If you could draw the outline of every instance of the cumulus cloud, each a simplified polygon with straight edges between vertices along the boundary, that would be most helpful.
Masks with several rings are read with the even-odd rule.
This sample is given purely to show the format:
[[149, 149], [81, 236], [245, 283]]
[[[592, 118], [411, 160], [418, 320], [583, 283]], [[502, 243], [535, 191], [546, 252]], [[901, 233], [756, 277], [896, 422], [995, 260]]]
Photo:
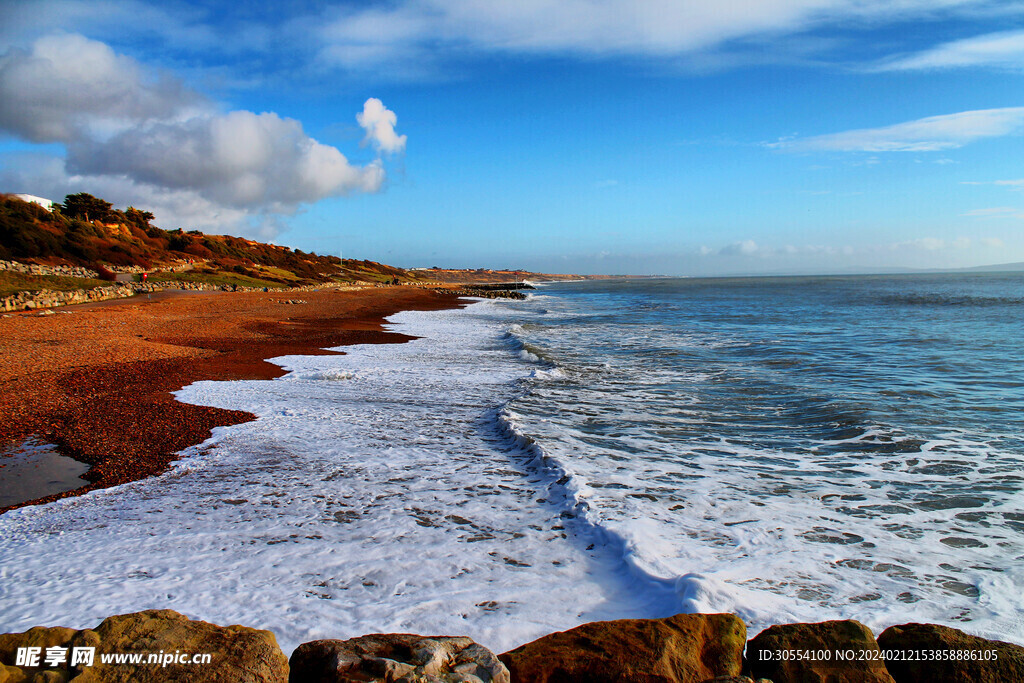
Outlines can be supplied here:
[[200, 229], [211, 232], [238, 231], [263, 237], [273, 236], [261, 232], [262, 221], [252, 223], [253, 214], [249, 210], [229, 207], [206, 198], [193, 190], [175, 190], [138, 182], [122, 175], [81, 175], [68, 172], [63, 158], [41, 153], [22, 152], [0, 155], [0, 187], [11, 188], [60, 201], [68, 194], [87, 192], [104, 198], [121, 207], [131, 205], [142, 207], [154, 212], [156, 224], [168, 228]]
[[768, 146], [785, 151], [882, 152], [926, 152], [954, 149], [980, 139], [1009, 135], [1024, 128], [1024, 107], [966, 111], [952, 114], [929, 117], [880, 128], [860, 129], [831, 134], [781, 141]]
[[872, 70], [877, 71], [894, 71], [940, 69], [977, 66], [996, 66], [1010, 68], [1024, 68], [1024, 29], [999, 32], [948, 42], [923, 52], [888, 59], [876, 65]]
[[45, 36], [36, 41], [30, 50], [12, 49], [0, 58], [0, 127], [33, 142], [72, 142], [84, 136], [97, 135], [148, 120], [185, 117], [196, 114], [207, 106], [202, 97], [186, 88], [178, 81], [165, 75], [147, 74], [134, 59], [117, 54], [105, 44], [74, 34]]
[[236, 207], [258, 206], [275, 208], [287, 212], [287, 207], [356, 191], [374, 192], [380, 189], [384, 178], [383, 167], [377, 162], [361, 167], [353, 166], [336, 148], [324, 145], [305, 135], [300, 122], [270, 113], [256, 114], [246, 111], [235, 111], [224, 115], [193, 118], [185, 122], [159, 123], [129, 129], [107, 140], [82, 140], [68, 148], [68, 171], [83, 175], [124, 175], [140, 182], [175, 190], [192, 189], [217, 202]]
[[356, 116], [358, 124], [366, 130], [366, 141], [373, 145], [378, 151], [391, 154], [404, 151], [407, 137], [406, 135], [397, 135], [394, 128], [397, 122], [397, 117], [395, 113], [387, 109], [378, 98], [370, 98], [364, 104], [363, 111]]
[[[268, 214], [293, 214], [301, 205], [358, 192], [379, 192], [386, 178], [381, 158], [361, 166], [352, 164], [337, 148], [322, 144], [305, 133], [300, 122], [274, 114], [245, 111], [216, 112], [213, 105], [168, 76], [152, 74], [135, 61], [115, 53], [107, 45], [76, 35], [54, 35], [38, 39], [30, 51], [11, 50], [0, 59], [0, 128], [32, 142], [63, 142], [67, 156], [59, 170], [49, 166], [50, 186], [88, 186], [78, 190], [102, 195], [102, 187], [113, 191], [107, 198], [127, 197], [127, 201], [149, 207], [164, 207], [172, 220], [187, 220], [194, 226], [200, 213], [218, 217], [224, 228], [237, 230], [251, 217], [253, 225], [268, 225]], [[395, 133], [396, 115], [372, 97], [357, 117], [378, 152], [394, 153], [404, 148], [406, 136]], [[26, 171], [21, 181], [13, 177], [10, 182], [19, 187], [36, 187]]]

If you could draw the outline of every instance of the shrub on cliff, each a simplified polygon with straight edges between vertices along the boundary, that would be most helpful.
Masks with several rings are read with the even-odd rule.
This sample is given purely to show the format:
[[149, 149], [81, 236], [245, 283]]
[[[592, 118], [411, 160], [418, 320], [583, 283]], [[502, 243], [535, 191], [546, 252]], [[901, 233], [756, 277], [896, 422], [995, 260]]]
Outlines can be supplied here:
[[86, 221], [95, 220], [104, 221], [108, 219], [112, 208], [111, 203], [84, 192], [80, 193], [67, 195], [61, 210], [64, 215], [73, 218], [81, 218]]

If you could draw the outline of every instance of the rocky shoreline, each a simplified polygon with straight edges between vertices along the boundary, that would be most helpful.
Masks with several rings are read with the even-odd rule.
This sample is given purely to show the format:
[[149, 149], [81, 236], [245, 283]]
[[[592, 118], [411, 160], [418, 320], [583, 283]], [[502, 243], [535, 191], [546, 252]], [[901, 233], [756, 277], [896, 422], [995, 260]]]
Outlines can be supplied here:
[[[185, 281], [169, 283], [163, 280], [147, 283], [116, 284], [88, 289], [23, 291], [0, 299], [0, 312], [10, 312], [47, 309], [77, 304], [129, 298], [144, 293], [151, 293], [172, 289], [192, 291], [257, 292], [287, 293], [292, 292], [307, 292], [323, 290], [344, 291], [364, 289], [374, 285], [344, 285], [337, 283], [323, 283], [270, 290], [260, 287], [217, 285]], [[442, 294], [493, 299], [503, 298], [522, 300], [527, 297], [522, 293], [511, 289], [497, 289], [479, 286], [465, 286], [458, 288], [435, 287], [431, 289]]]
[[76, 630], [59, 627], [36, 627], [24, 632], [0, 635], [0, 683], [196, 682], [290, 683], [366, 682], [395, 683], [615, 683], [1012, 683], [1024, 681], [1024, 646], [976, 637], [954, 628], [929, 624], [908, 624], [889, 627], [876, 639], [868, 628], [854, 620], [771, 626], [748, 641], [745, 622], [733, 614], [682, 614], [662, 619], [628, 619], [589, 623], [563, 632], [553, 633], [497, 656], [468, 637], [376, 634], [345, 640], [319, 640], [299, 645], [289, 659], [279, 648], [273, 632], [236, 625], [225, 627], [190, 619], [171, 610], [150, 610], [109, 617], [93, 629]]

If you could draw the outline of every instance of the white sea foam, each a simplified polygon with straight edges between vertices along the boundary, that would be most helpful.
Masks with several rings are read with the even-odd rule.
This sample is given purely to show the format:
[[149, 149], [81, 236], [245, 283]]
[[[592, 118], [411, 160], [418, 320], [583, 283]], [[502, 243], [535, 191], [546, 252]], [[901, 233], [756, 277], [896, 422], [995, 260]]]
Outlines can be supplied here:
[[291, 373], [278, 381], [198, 382], [177, 393], [186, 402], [254, 412], [257, 421], [216, 430], [210, 441], [191, 449], [166, 475], [0, 516], [0, 623], [9, 631], [46, 623], [90, 628], [107, 615], [151, 608], [169, 608], [220, 624], [240, 623], [274, 630], [285, 652], [310, 639], [398, 631], [467, 634], [497, 651], [591, 619], [674, 613], [678, 607], [667, 594], [641, 587], [600, 539], [573, 535], [549, 473], [530, 464], [533, 454], [498, 429], [495, 409], [515, 393], [514, 381], [533, 370], [509, 352], [487, 314], [496, 304], [483, 302], [465, 310], [398, 314], [390, 320], [405, 333], [421, 337], [406, 344], [345, 347], [346, 355], [282, 357], [274, 360]]
[[163, 606], [218, 623], [244, 623], [274, 630], [286, 651], [305, 640], [386, 631], [468, 634], [498, 652], [547, 632], [598, 618], [661, 616], [682, 611], [730, 611], [745, 618], [752, 633], [772, 623], [856, 617], [876, 629], [913, 620], [947, 623], [981, 635], [1024, 643], [1024, 624], [1020, 456], [999, 446], [1009, 435], [949, 429], [918, 439], [886, 424], [861, 421], [832, 435], [791, 437], [800, 447], [786, 448], [737, 435], [779, 429], [780, 405], [765, 414], [703, 404], [700, 391], [730, 380], [719, 367], [660, 367], [652, 360], [698, 350], [721, 354], [751, 343], [716, 332], [602, 326], [600, 310], [562, 310], [555, 297], [543, 304], [481, 301], [464, 310], [399, 314], [391, 319], [398, 330], [420, 338], [402, 345], [344, 347], [347, 355], [276, 358], [290, 374], [265, 382], [200, 382], [179, 393], [183, 401], [256, 412], [258, 421], [219, 430], [162, 477], [0, 516], [0, 620], [10, 631], [41, 623], [91, 626], [107, 614]]
[[[853, 421], [841, 438], [817, 438], [785, 429], [778, 403], [759, 415], [739, 393], [726, 394], [736, 400], [708, 404], [707, 392], [728, 381], [729, 391], [744, 391], [742, 382], [709, 368], [694, 372], [670, 359], [693, 349], [730, 350], [749, 344], [716, 331], [702, 337], [683, 328], [629, 327], [623, 316], [610, 316], [610, 323], [575, 324], [600, 313], [565, 306], [548, 326], [533, 330], [528, 313], [521, 324], [524, 345], [543, 348], [562, 371], [564, 382], [536, 382], [506, 409], [509, 424], [565, 482], [566, 508], [575, 510], [620, 553], [634, 574], [655, 585], [671, 584], [682, 610], [738, 612], [753, 632], [774, 623], [855, 617], [876, 629], [910, 621], [946, 623], [980, 635], [1024, 643], [1024, 607], [1018, 587], [1024, 584], [1024, 521], [1020, 471], [1024, 458], [1004, 443], [1012, 436], [956, 429], [934, 430], [925, 439], [888, 424]], [[794, 411], [797, 429], [816, 420], [839, 434], [838, 423], [847, 420], [843, 406], [801, 398]], [[787, 396], [766, 396], [780, 404]], [[761, 371], [745, 365], [746, 374]]]

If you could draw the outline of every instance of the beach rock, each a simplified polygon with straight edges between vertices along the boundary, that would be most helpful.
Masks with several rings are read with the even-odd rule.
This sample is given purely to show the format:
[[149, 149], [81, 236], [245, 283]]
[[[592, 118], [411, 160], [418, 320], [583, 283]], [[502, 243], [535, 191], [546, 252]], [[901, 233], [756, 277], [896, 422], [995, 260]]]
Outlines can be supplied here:
[[879, 648], [869, 628], [854, 620], [770, 626], [752, 639], [746, 649], [750, 676], [767, 678], [777, 683], [894, 683], [880, 657]]
[[374, 634], [346, 640], [320, 640], [302, 644], [294, 651], [290, 660], [290, 680], [294, 683], [328, 683], [354, 681], [379, 681], [393, 683], [509, 683], [509, 672], [493, 653], [466, 637], [424, 636], [409, 634]]
[[[220, 627], [206, 622], [192, 620], [172, 610], [150, 610], [142, 612], [110, 617], [94, 629], [78, 631], [64, 628], [35, 628], [23, 633], [0, 635], [0, 659], [5, 664], [16, 662], [17, 648], [40, 647], [44, 658], [47, 647], [67, 648], [66, 656], [76, 648], [96, 648], [93, 663], [70, 666], [70, 656], [58, 665], [18, 669], [10, 666], [0, 671], [0, 683], [64, 683], [146, 683], [172, 680], [183, 683], [226, 681], [241, 683], [283, 683], [288, 680], [287, 657], [280, 651], [273, 633], [241, 626]], [[144, 656], [165, 654], [210, 655], [210, 663], [181, 663], [103, 664], [100, 659], [101, 654], [127, 654], [140, 653]]]
[[887, 668], [897, 683], [1024, 683], [1024, 648], [1018, 645], [976, 637], [953, 628], [929, 624], [912, 623], [887, 628], [878, 638], [878, 644], [883, 651], [892, 651], [893, 657], [888, 657]]
[[513, 680], [523, 683], [543, 683], [561, 681], [671, 683], [700, 683], [721, 676], [739, 676], [742, 669], [742, 655], [746, 637], [746, 626], [737, 616], [729, 614], [681, 614], [663, 619], [630, 619], [588, 623], [567, 631], [548, 635], [499, 656], [509, 669]]
[[19, 683], [33, 681], [38, 675], [42, 675], [52, 667], [41, 666], [33, 667], [17, 666], [17, 652], [19, 648], [40, 647], [39, 663], [44, 664], [46, 648], [57, 647], [67, 647], [76, 632], [72, 629], [59, 627], [35, 627], [21, 633], [0, 634], [0, 679], [0, 683]]

